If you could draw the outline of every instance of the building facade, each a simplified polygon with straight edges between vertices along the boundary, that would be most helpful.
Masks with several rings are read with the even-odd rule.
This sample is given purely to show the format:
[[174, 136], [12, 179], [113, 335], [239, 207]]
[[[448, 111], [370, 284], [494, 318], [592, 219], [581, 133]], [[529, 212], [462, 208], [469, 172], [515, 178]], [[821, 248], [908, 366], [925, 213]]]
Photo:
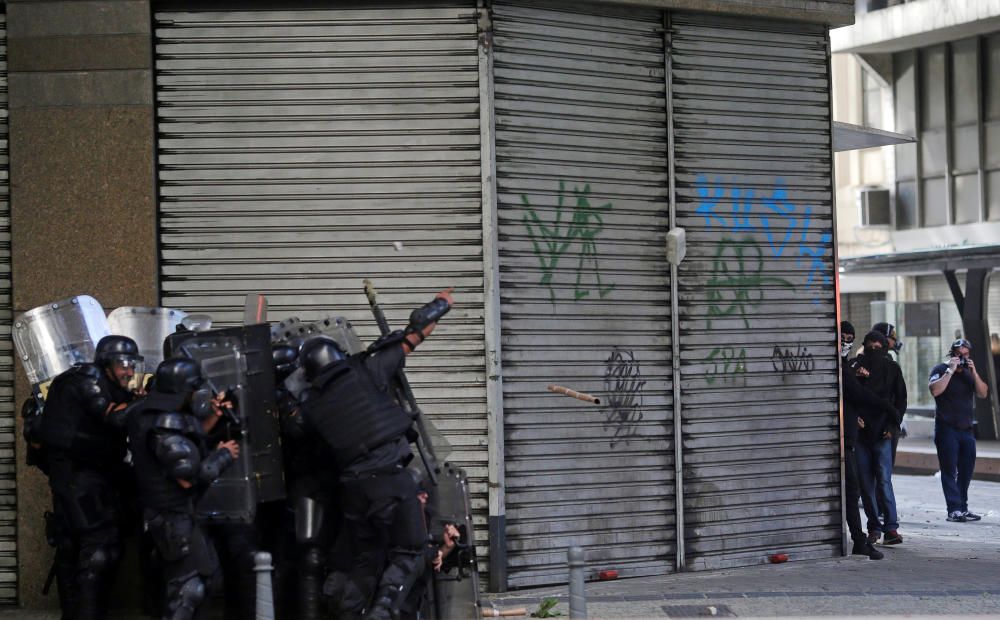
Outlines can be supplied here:
[[[1000, 230], [1000, 3], [990, 0], [921, 0], [910, 2], [859, 2], [856, 24], [833, 31], [835, 119], [913, 136], [915, 143], [837, 154], [836, 167], [838, 212], [838, 252], [849, 266], [841, 276], [841, 309], [861, 330], [882, 319], [900, 325], [906, 348], [899, 358], [912, 394], [911, 410], [932, 415], [934, 402], [925, 386], [930, 368], [944, 358], [950, 342], [960, 335], [971, 338], [983, 357], [978, 367], [991, 372], [993, 387], [997, 378], [989, 356], [989, 334], [1000, 332], [1000, 286], [990, 286]], [[964, 322], [962, 311], [955, 301], [946, 270], [966, 295], [985, 285], [975, 309], [982, 317], [983, 333]], [[998, 404], [994, 388], [990, 399], [976, 415], [981, 436], [996, 437]], [[866, 256], [902, 255], [891, 267], [866, 266]], [[976, 255], [989, 257], [979, 270]], [[915, 323], [907, 334], [907, 322]]]
[[[310, 3], [117, 1], [7, 2], [10, 100], [12, 314], [85, 292], [106, 307], [158, 305], [211, 314], [219, 324], [239, 322], [246, 293], [266, 293], [272, 318], [345, 315], [368, 340], [377, 334], [361, 291], [362, 278], [373, 278], [393, 325], [444, 286], [456, 286], [457, 307], [408, 367], [418, 400], [455, 448], [449, 458], [469, 472], [481, 567], [494, 591], [563, 581], [567, 546], [586, 547], [589, 573], [614, 567], [622, 577], [755, 564], [776, 551], [798, 559], [839, 555], [842, 547], [829, 28], [854, 19], [847, 0], [736, 0], [712, 3], [712, 13], [693, 0], [618, 1], [605, 3], [494, 1]], [[40, 521], [49, 501], [44, 479], [19, 456], [9, 472], [17, 528], [9, 530], [10, 601], [36, 607], [50, 558]], [[6, 400], [10, 447], [14, 444], [14, 404], [28, 395], [22, 372], [10, 366], [7, 376], [21, 382]], [[551, 382], [602, 395], [601, 408], [546, 392]]]

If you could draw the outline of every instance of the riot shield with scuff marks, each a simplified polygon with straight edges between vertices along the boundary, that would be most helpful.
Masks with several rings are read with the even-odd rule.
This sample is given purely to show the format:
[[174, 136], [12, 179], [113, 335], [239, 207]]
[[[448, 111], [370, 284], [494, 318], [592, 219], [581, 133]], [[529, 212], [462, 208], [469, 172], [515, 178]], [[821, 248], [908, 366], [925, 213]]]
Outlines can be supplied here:
[[[275, 397], [274, 371], [271, 353], [270, 329], [267, 324], [255, 325], [199, 331], [180, 331], [167, 337], [164, 353], [170, 356], [185, 355], [198, 360], [207, 379], [215, 390], [225, 390], [233, 395], [235, 414], [225, 427], [241, 444], [240, 458], [206, 494], [199, 504], [199, 512], [213, 521], [252, 520], [256, 503], [285, 499], [285, 489], [279, 427]], [[236, 369], [230, 361], [233, 356], [240, 361]]]
[[166, 338], [175, 332], [177, 327], [188, 314], [182, 310], [159, 307], [143, 307], [124, 306], [117, 308], [108, 315], [108, 322], [112, 334], [127, 336], [135, 341], [144, 360], [147, 371], [153, 371], [163, 360], [163, 345]]
[[293, 342], [297, 340], [303, 341], [316, 336], [323, 335], [331, 337], [344, 351], [350, 355], [363, 351], [365, 347], [349, 321], [341, 316], [332, 315], [308, 324], [297, 317], [290, 317], [271, 326], [271, 337], [274, 344]]
[[34, 308], [16, 318], [13, 327], [12, 335], [16, 350], [30, 382], [36, 392], [54, 378], [74, 365], [93, 361], [97, 343], [105, 336], [111, 333], [103, 308], [97, 300], [87, 295], [81, 295]]
[[429, 500], [432, 518], [429, 526], [432, 533], [442, 532], [446, 524], [453, 524], [462, 536], [446, 564], [450, 569], [432, 573], [433, 587], [433, 612], [436, 620], [463, 620], [480, 618], [478, 570], [475, 547], [475, 542], [467, 475], [461, 468], [446, 462], [437, 478], [437, 484], [431, 491]]

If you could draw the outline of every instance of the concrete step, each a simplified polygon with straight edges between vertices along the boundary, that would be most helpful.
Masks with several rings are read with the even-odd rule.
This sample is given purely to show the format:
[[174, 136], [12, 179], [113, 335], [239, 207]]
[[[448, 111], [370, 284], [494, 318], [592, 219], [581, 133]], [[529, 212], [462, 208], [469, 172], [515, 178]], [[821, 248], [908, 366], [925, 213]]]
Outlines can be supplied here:
[[904, 415], [904, 422], [908, 434], [907, 438], [920, 439], [933, 439], [934, 429], [934, 418], [920, 415], [913, 415], [908, 413]]
[[[939, 467], [936, 450], [932, 439], [911, 436], [901, 440], [898, 445], [894, 472], [906, 474], [932, 475], [939, 471]], [[979, 480], [1000, 481], [1000, 441], [978, 441], [976, 462], [973, 478]]]

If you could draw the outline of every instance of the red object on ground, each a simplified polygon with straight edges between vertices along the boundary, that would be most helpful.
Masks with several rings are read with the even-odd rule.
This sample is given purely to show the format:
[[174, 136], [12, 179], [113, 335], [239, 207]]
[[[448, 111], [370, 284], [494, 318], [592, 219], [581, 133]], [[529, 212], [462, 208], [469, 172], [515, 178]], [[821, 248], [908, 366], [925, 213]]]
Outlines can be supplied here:
[[776, 553], [778, 554], [773, 554], [769, 556], [770, 562], [774, 564], [787, 562], [789, 558], [788, 554], [782, 553]]
[[618, 575], [617, 570], [603, 570], [598, 572], [598, 580], [613, 580], [617, 579]]

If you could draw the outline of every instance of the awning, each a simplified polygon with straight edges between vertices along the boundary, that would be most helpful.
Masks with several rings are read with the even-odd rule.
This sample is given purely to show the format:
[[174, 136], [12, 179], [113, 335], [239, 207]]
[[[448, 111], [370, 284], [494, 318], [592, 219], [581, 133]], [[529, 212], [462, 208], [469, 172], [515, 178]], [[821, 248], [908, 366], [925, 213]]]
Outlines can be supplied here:
[[902, 134], [840, 122], [834, 121], [833, 126], [833, 150], [837, 152], [891, 145], [903, 144], [916, 142], [915, 138]]
[[975, 246], [964, 246], [846, 258], [840, 259], [839, 264], [841, 272], [849, 274], [892, 274], [939, 273], [945, 271], [962, 271], [976, 269], [1000, 269], [1000, 245], [979, 245]]

